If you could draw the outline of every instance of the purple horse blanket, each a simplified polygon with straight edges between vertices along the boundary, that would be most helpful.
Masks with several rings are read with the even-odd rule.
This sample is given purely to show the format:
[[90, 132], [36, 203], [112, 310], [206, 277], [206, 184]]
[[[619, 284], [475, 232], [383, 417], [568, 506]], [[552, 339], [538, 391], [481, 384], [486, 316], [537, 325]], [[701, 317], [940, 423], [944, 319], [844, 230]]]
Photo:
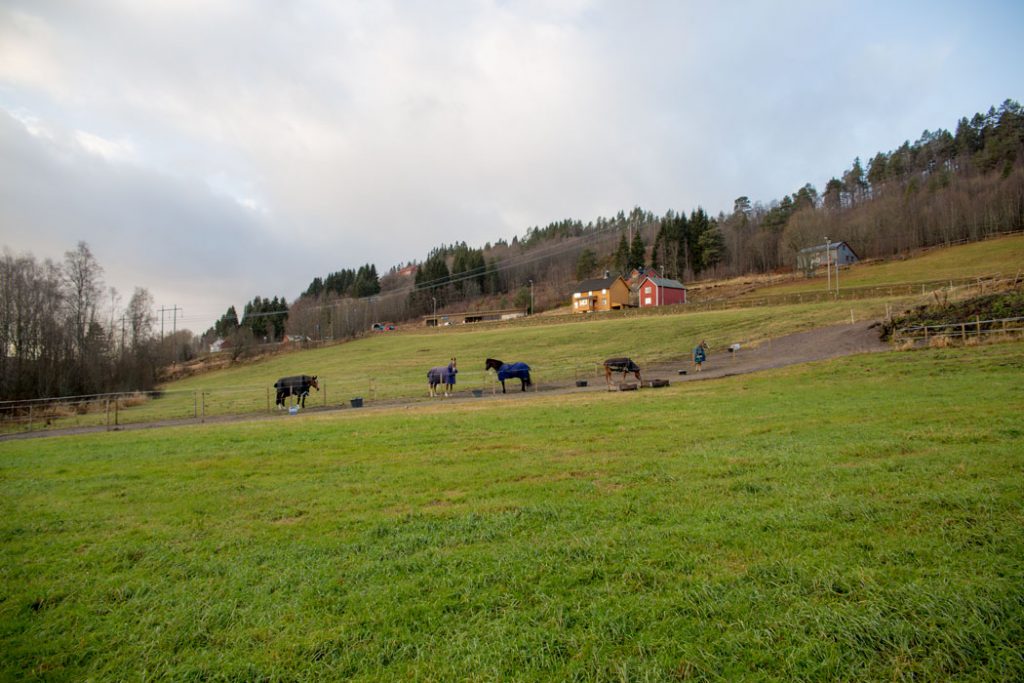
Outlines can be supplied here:
[[452, 367], [450, 363], [448, 366], [440, 366], [430, 369], [427, 374], [428, 382], [433, 385], [441, 384], [454, 385], [456, 382], [456, 377], [457, 369]]

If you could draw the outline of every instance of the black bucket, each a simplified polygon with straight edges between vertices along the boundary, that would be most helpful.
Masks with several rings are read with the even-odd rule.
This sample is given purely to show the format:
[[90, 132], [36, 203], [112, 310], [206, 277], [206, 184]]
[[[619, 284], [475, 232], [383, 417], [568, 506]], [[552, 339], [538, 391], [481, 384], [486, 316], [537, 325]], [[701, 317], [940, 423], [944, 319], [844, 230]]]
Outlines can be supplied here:
[[588, 381], [586, 380], [576, 380], [575, 385], [576, 383], [576, 387], [584, 387], [588, 386]]
[[359, 408], [363, 407], [363, 397], [359, 397], [351, 399], [350, 403], [352, 408]]

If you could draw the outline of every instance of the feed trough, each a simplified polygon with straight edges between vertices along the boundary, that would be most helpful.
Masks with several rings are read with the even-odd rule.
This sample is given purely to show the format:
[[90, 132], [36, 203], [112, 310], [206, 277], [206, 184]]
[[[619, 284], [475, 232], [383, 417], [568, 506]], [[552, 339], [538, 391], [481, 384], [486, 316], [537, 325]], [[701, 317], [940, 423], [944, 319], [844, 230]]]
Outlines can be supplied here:
[[619, 384], [619, 391], [634, 391], [638, 389], [638, 384], [629, 382], [623, 382]]
[[350, 403], [352, 408], [359, 408], [363, 407], [363, 397], [357, 397], [352, 399], [351, 399]]
[[577, 388], [578, 387], [584, 387], [588, 386], [588, 381], [586, 380], [576, 380], [575, 384]]
[[656, 388], [660, 388], [669, 386], [669, 381], [664, 379], [652, 379], [644, 382], [644, 387]]

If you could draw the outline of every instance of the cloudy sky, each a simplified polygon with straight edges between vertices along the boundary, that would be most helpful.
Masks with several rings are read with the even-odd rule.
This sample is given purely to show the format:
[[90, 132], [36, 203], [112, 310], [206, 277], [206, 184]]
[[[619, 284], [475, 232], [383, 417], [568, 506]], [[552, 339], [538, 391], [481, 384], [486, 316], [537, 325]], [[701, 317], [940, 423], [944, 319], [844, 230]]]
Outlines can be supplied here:
[[477, 247], [562, 218], [593, 219], [638, 205], [660, 214], [668, 209], [726, 211], [740, 194], [768, 203], [810, 182], [819, 187], [861, 157], [917, 139], [925, 128], [955, 128], [957, 118], [1024, 95], [1024, 2], [791, 1], [735, 2], [561, 0], [452, 2], [441, 0], [348, 2], [331, 0], [0, 0], [0, 246], [56, 261], [83, 239], [105, 269], [105, 281], [129, 297], [134, 286], [148, 287], [158, 306], [182, 306], [185, 325], [201, 332], [230, 305], [240, 306], [256, 295], [295, 298], [316, 275], [372, 261], [382, 272], [399, 262], [421, 259], [432, 246], [461, 240]]

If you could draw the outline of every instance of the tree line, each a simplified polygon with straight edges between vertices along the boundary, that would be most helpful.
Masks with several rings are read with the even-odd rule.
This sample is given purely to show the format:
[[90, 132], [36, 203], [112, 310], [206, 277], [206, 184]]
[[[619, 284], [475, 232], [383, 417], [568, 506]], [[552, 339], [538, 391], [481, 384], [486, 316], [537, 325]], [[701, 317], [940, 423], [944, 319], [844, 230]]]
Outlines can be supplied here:
[[65, 253], [63, 262], [40, 261], [31, 255], [14, 256], [6, 249], [0, 263], [0, 360], [0, 401], [152, 389], [156, 384], [159, 367], [194, 356], [192, 332], [178, 329], [162, 336], [157, 333], [153, 298], [145, 288], [136, 287], [126, 305], [115, 288], [107, 288], [102, 281], [103, 269], [85, 242], [79, 242], [76, 248]]
[[[958, 121], [955, 132], [925, 130], [918, 140], [872, 156], [866, 164], [856, 157], [851, 166], [829, 180], [821, 192], [809, 182], [779, 199], [764, 203], [739, 195], [730, 210], [711, 216], [700, 206], [688, 211], [670, 210], [660, 217], [640, 207], [587, 222], [570, 218], [528, 228], [524, 235], [474, 248], [462, 243], [435, 247], [417, 265], [413, 280], [403, 280], [391, 272], [366, 302], [349, 285], [329, 291], [315, 280], [300, 301], [305, 310], [322, 312], [289, 323], [289, 327], [309, 333], [330, 324], [333, 333], [358, 334], [364, 323], [381, 314], [397, 321], [451, 309], [525, 307], [531, 300], [529, 286], [532, 281], [539, 307], [563, 305], [576, 282], [608, 272], [627, 274], [634, 269], [652, 267], [662, 275], [686, 281], [793, 269], [799, 250], [824, 243], [825, 239], [848, 242], [862, 258], [885, 257], [917, 248], [983, 238], [991, 234], [1024, 229], [1024, 112], [1018, 102], [1008, 99], [1001, 105]], [[340, 310], [346, 311], [343, 324], [337, 323]]]

